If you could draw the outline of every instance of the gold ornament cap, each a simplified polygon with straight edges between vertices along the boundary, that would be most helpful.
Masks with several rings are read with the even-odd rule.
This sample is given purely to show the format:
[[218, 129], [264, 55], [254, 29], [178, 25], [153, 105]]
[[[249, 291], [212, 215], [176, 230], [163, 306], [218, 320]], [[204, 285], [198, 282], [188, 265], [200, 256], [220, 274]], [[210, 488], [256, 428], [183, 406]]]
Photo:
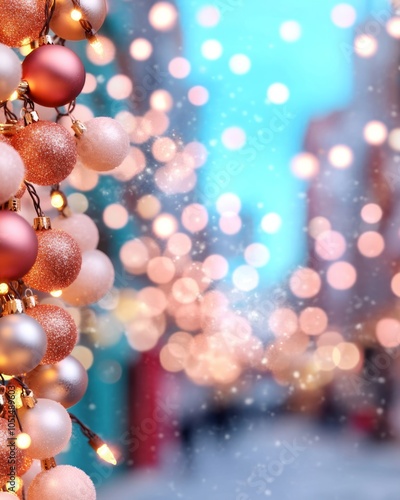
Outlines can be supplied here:
[[79, 120], [74, 120], [71, 126], [71, 127], [75, 133], [75, 136], [78, 138], [82, 136], [87, 129], [87, 128], [84, 124], [84, 123]]
[[47, 230], [51, 229], [51, 221], [49, 217], [41, 216], [43, 217], [38, 217], [34, 218], [33, 224], [33, 228], [37, 231], [43, 230]]
[[49, 458], [43, 459], [41, 461], [41, 466], [42, 470], [51, 470], [51, 469], [56, 467], [57, 465], [53, 456]]
[[17, 212], [21, 210], [21, 200], [18, 198], [10, 198], [9, 200], [2, 205], [1, 204], [0, 208], [4, 210], [8, 210], [13, 212]]
[[29, 110], [31, 111], [26, 111], [24, 115], [24, 120], [25, 126], [26, 126], [30, 125], [39, 121], [39, 117], [38, 113], [34, 110]]
[[24, 313], [25, 309], [23, 302], [21, 299], [12, 298], [10, 299], [5, 299], [7, 300], [3, 303], [2, 310], [2, 315], [5, 316], [5, 315], [18, 314]]
[[25, 295], [23, 298], [23, 302], [26, 310], [27, 309], [31, 309], [36, 307], [39, 303], [38, 297], [39, 296], [31, 294], [33, 295]]
[[43, 45], [51, 45], [55, 43], [50, 35], [43, 35], [38, 38], [30, 43], [30, 47], [33, 49], [35, 49]]

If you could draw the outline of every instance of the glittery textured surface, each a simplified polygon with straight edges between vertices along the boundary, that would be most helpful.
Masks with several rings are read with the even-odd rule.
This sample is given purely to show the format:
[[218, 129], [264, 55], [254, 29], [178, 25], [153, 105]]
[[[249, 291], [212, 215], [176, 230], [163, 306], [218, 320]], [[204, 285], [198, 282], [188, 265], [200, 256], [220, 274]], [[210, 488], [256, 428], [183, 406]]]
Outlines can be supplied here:
[[98, 171], [106, 171], [114, 169], [121, 164], [128, 154], [129, 150], [129, 136], [118, 121], [107, 117], [96, 117], [84, 123], [87, 129], [81, 137], [77, 141], [77, 149], [79, 158], [85, 167]]
[[14, 135], [12, 139], [12, 145], [19, 153], [25, 165], [26, 171], [26, 180], [39, 185], [49, 186], [60, 182], [68, 176], [76, 163], [77, 157], [75, 141], [72, 135], [61, 125], [47, 121], [39, 121], [28, 126]]
[[36, 231], [39, 245], [38, 255], [35, 263], [31, 269], [23, 279], [28, 286], [44, 292], [49, 292], [62, 289], [70, 285], [77, 277], [81, 268], [82, 260], [82, 256], [79, 247], [73, 238], [63, 231], [52, 229], [50, 230]]
[[47, 350], [40, 364], [52, 364], [60, 361], [70, 354], [76, 343], [78, 338], [78, 331], [75, 323], [71, 315], [66, 311], [60, 307], [53, 305], [43, 304], [26, 310], [26, 313], [33, 318], [41, 325], [45, 332], [47, 337]]
[[82, 399], [86, 391], [88, 384], [88, 375], [85, 369], [79, 361], [72, 356], [68, 356], [57, 364], [47, 365], [40, 365], [26, 375], [25, 382], [34, 392], [35, 396], [41, 398], [51, 399], [60, 403], [66, 408], [73, 406]]
[[12, 47], [18, 47], [29, 43], [33, 40], [38, 38], [41, 30], [45, 22], [45, 8], [46, 0], [0, 0], [0, 43], [8, 45]]
[[[7, 482], [8, 478], [7, 475], [10, 474], [10, 466], [8, 462], [10, 455], [10, 447], [7, 446], [8, 442], [8, 438], [13, 437], [9, 435], [8, 426], [8, 422], [4, 418], [0, 418], [0, 480], [1, 482], [5, 476]], [[32, 462], [32, 460], [26, 456], [25, 452], [16, 447], [16, 459], [17, 475], [21, 475], [25, 473], [29, 468]]]

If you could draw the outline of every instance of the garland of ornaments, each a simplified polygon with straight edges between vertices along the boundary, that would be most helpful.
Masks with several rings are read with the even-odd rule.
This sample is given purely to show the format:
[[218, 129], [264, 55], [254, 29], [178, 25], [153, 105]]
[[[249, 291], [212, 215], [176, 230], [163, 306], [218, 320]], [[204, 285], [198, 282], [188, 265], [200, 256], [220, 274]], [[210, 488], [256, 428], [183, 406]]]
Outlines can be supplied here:
[[[67, 410], [84, 396], [88, 381], [87, 373], [79, 361], [70, 355], [78, 339], [78, 329], [72, 316], [62, 307], [39, 302], [35, 291], [61, 296], [68, 306], [86, 306], [96, 302], [110, 290], [114, 281], [114, 270], [110, 259], [97, 248], [99, 237], [97, 227], [87, 215], [71, 212], [59, 185], [70, 174], [78, 160], [89, 169], [104, 171], [116, 168], [129, 152], [129, 137], [117, 121], [107, 117], [94, 118], [85, 123], [75, 120], [72, 114], [76, 98], [84, 86], [85, 70], [80, 58], [64, 44], [66, 40], [88, 40], [96, 50], [100, 48], [96, 33], [106, 17], [106, 0], [0, 0], [0, 109], [4, 114], [4, 123], [0, 123], [0, 472], [0, 500], [20, 498], [30, 500], [93, 500], [96, 496], [94, 484], [82, 470], [68, 465], [57, 465], [54, 457], [64, 449], [71, 437], [72, 423], [78, 425], [100, 457], [111, 463], [116, 463], [112, 452], [102, 440]], [[72, 132], [58, 123], [40, 119], [34, 104], [57, 108], [58, 117], [68, 115], [71, 120]], [[35, 186], [49, 186], [52, 205], [59, 210], [59, 216], [52, 221], [43, 213]], [[30, 196], [37, 216], [32, 224], [19, 214], [21, 196]], [[14, 50], [23, 46], [32, 49], [22, 62]], [[21, 118], [15, 116], [12, 105], [15, 100], [21, 101]], [[58, 109], [64, 106], [68, 109], [65, 114]]]

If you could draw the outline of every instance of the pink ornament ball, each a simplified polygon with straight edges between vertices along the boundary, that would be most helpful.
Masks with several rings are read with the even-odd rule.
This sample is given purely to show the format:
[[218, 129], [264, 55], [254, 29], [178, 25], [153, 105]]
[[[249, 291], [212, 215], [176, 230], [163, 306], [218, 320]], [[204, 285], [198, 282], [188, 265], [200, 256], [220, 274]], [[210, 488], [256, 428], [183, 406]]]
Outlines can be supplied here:
[[52, 220], [52, 228], [64, 231], [73, 237], [82, 252], [89, 250], [94, 250], [97, 246], [99, 242], [99, 231], [93, 220], [87, 215], [83, 213], [75, 213], [68, 217], [59, 216]]
[[99, 172], [112, 170], [121, 164], [128, 154], [130, 142], [129, 137], [127, 133], [119, 122], [109, 117], [98, 117], [90, 120], [84, 123], [87, 129], [77, 140], [77, 148], [78, 156], [85, 167]]
[[39, 473], [33, 480], [28, 489], [28, 500], [96, 500], [96, 493], [94, 485], [89, 476], [80, 469], [69, 465], [59, 465], [49, 470]]
[[14, 148], [5, 142], [0, 142], [0, 204], [2, 204], [9, 200], [15, 193], [17, 193], [24, 178], [25, 172], [25, 167], [20, 155]]
[[85, 306], [97, 302], [109, 292], [113, 285], [115, 276], [114, 268], [111, 261], [108, 256], [99, 250], [91, 250], [83, 253], [81, 270], [75, 281], [68, 287], [64, 289], [62, 297], [65, 302], [71, 305], [78, 306]]
[[[55, 34], [66, 40], [81, 40], [85, 39], [85, 32], [79, 21], [72, 19], [71, 12], [73, 9], [73, 5], [72, 0], [57, 0], [53, 15], [50, 23], [50, 27]], [[107, 12], [106, 0], [80, 0], [80, 9], [85, 20], [89, 21], [94, 31], [97, 32], [104, 22]]]
[[0, 59], [1, 63], [0, 68], [0, 101], [7, 100], [18, 86], [21, 80], [22, 72], [21, 63], [15, 52], [10, 48], [0, 43]]
[[[31, 444], [25, 453], [31, 458], [43, 460], [54, 456], [61, 452], [66, 446], [71, 438], [72, 430], [72, 424], [68, 413], [64, 407], [59, 403], [49, 399], [37, 398], [37, 404], [32, 408], [23, 407], [17, 411], [23, 429], [31, 438]], [[58, 498], [57, 496], [52, 498]]]
[[25, 59], [22, 64], [22, 78], [28, 82], [29, 86], [28, 96], [36, 103], [46, 107], [58, 107], [69, 103], [75, 99], [81, 92], [85, 82], [86, 74], [83, 64], [77, 54], [67, 47], [60, 45], [42, 45], [30, 53]]
[[14, 494], [6, 492], [0, 492], [0, 500], [16, 500], [16, 496]]
[[35, 262], [38, 252], [38, 242], [35, 231], [26, 220], [15, 212], [5, 211], [0, 211], [0, 281], [16, 280], [24, 276], [31, 268]]

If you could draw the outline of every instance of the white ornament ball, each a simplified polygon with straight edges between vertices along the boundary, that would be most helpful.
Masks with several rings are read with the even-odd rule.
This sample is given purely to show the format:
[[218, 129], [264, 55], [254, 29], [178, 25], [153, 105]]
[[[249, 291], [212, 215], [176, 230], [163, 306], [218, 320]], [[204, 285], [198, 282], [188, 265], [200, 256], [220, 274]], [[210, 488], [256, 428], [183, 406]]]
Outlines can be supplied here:
[[68, 413], [60, 403], [48, 399], [38, 398], [37, 403], [33, 408], [22, 408], [17, 412], [24, 432], [28, 434], [31, 438], [31, 444], [26, 451], [27, 455], [32, 458], [41, 460], [55, 456], [65, 448], [71, 438], [72, 430], [72, 425], [70, 417]]
[[75, 239], [82, 253], [88, 250], [92, 250], [96, 249], [99, 242], [99, 231], [93, 220], [87, 215], [83, 213], [75, 213], [68, 217], [59, 216], [52, 220], [52, 227], [55, 229], [63, 230]]
[[114, 267], [108, 256], [99, 250], [92, 250], [82, 253], [82, 264], [80, 272], [75, 281], [69, 286], [63, 290], [62, 298], [67, 303], [74, 306], [84, 306], [95, 303], [105, 296], [111, 289], [113, 285], [115, 277]]
[[[19, 189], [25, 175], [25, 167], [22, 159], [18, 152], [10, 145], [4, 142], [0, 142], [0, 204], [2, 204], [9, 200]], [[1, 76], [0, 78], [0, 84], [1, 82]]]
[[0, 44], [0, 62], [1, 60], [0, 69], [0, 101], [7, 100], [16, 89], [21, 81], [22, 75], [22, 68], [20, 60], [14, 51], [9, 47], [3, 44]]
[[39, 473], [34, 479], [30, 485], [28, 491], [28, 500], [96, 500], [96, 493], [94, 485], [89, 476], [80, 469], [69, 465], [60, 465], [45, 471]]
[[87, 129], [77, 140], [77, 147], [78, 157], [84, 166], [90, 169], [101, 172], [111, 170], [119, 166], [129, 153], [129, 149], [130, 143], [128, 134], [117, 120], [107, 117], [96, 117], [84, 123]]

